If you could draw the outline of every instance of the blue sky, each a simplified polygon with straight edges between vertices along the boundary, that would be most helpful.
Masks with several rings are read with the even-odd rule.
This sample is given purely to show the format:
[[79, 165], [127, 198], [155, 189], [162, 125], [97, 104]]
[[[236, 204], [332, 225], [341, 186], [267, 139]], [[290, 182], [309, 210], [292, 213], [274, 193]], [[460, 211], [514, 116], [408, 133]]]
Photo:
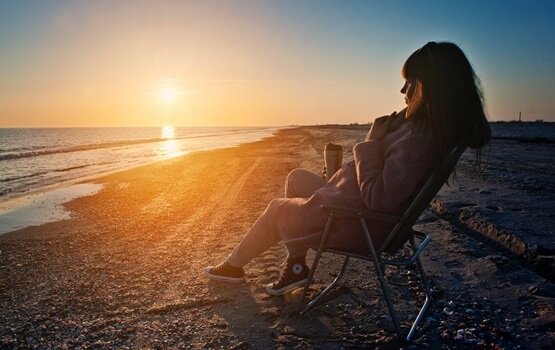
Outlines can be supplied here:
[[[378, 116], [402, 108], [400, 68], [408, 55], [430, 40], [456, 42], [466, 52], [483, 84], [489, 118], [494, 121], [516, 119], [520, 110], [525, 120], [541, 119], [555, 121], [555, 26], [551, 23], [555, 14], [555, 2], [550, 1], [160, 1], [0, 1], [0, 126], [152, 125], [170, 122], [177, 125], [268, 125], [367, 122]], [[177, 81], [184, 97], [169, 111], [145, 97], [163, 81]]]

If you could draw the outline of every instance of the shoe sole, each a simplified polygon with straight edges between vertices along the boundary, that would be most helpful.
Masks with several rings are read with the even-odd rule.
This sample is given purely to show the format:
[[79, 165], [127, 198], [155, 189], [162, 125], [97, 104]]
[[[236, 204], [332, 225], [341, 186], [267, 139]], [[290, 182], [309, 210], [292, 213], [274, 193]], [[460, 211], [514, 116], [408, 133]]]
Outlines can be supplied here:
[[244, 281], [244, 277], [229, 277], [211, 274], [208, 270], [208, 268], [204, 270], [205, 277], [206, 276], [212, 280], [224, 282], [235, 283], [240, 283]]
[[307, 281], [308, 277], [304, 279], [288, 285], [280, 289], [276, 290], [269, 287], [270, 286], [266, 287], [266, 292], [270, 295], [275, 296], [279, 296], [291, 291], [299, 288], [304, 286], [304, 285]]

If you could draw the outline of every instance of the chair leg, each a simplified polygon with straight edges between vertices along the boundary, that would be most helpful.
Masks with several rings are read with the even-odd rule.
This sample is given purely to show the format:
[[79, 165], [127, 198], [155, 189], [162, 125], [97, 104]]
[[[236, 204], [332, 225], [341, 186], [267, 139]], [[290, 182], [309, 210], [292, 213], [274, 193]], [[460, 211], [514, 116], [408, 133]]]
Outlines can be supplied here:
[[[308, 303], [304, 309], [299, 311], [299, 315], [303, 315], [311, 309], [317, 306], [320, 301], [332, 290], [339, 281], [343, 275], [345, 271], [349, 261], [348, 255], [345, 259], [339, 274], [336, 277], [329, 285]], [[303, 292], [303, 300], [307, 291], [310, 279], [305, 286], [305, 290]]]
[[307, 294], [310, 284], [311, 284], [323, 250], [327, 242], [327, 238], [333, 221], [333, 215], [329, 215], [325, 228], [323, 232], [322, 237], [311, 268], [309, 275], [305, 284], [303, 290], [301, 297], [299, 301], [297, 310], [300, 315], [302, 315], [308, 310], [308, 306], [303, 311], [304, 301]]
[[[430, 294], [430, 289], [428, 284], [426, 275], [424, 271], [423, 266], [419, 255], [416, 259], [418, 269], [420, 274], [422, 283], [424, 288], [425, 294], [428, 295]], [[413, 245], [415, 244], [413, 243], [412, 243]]]
[[309, 287], [312, 282], [313, 278], [314, 275], [320, 259], [322, 253], [319, 249], [316, 253], [313, 263], [303, 290], [298, 306], [298, 310], [297, 310], [300, 315], [303, 315], [307, 310], [308, 309], [303, 309], [305, 297], [306, 297]]
[[411, 341], [415, 333], [419, 323], [420, 323], [428, 308], [432, 301], [430, 290], [428, 285], [420, 257], [418, 256], [416, 260], [421, 279], [421, 283], [425, 294], [425, 301], [420, 310], [415, 320], [412, 325], [406, 338], [407, 341]]
[[363, 218], [360, 218], [360, 223], [363, 230], [365, 234], [366, 241], [371, 254], [375, 270], [387, 305], [395, 328], [399, 336], [399, 337], [403, 338], [402, 334], [399, 321], [398, 320], [391, 299], [387, 290], [388, 287], [385, 281], [381, 266], [381, 262], [376, 253], [372, 242], [370, 234], [367, 227], [366, 223]]

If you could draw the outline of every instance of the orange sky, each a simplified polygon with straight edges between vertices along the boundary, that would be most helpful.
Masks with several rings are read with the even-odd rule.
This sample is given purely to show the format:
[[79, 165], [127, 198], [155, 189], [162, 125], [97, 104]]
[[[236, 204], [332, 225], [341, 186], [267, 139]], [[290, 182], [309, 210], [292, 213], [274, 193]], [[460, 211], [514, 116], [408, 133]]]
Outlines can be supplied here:
[[[450, 40], [460, 44], [467, 53], [484, 85], [490, 119], [514, 118], [521, 109], [525, 116], [550, 119], [555, 108], [547, 95], [554, 82], [543, 74], [523, 72], [520, 65], [511, 66], [488, 51], [492, 38], [483, 39], [473, 34], [468, 21], [439, 19], [415, 26], [402, 11], [404, 4], [382, 5], [354, 2], [349, 5], [325, 2], [207, 1], [194, 2], [172, 1], [100, 1], [58, 1], [1, 3], [0, 11], [0, 127], [63, 126], [156, 126], [168, 124], [179, 126], [274, 125], [367, 122], [378, 116], [403, 108], [401, 68], [405, 58], [428, 40]], [[158, 93], [169, 87], [180, 91], [172, 103], [163, 102]], [[450, 13], [449, 8], [439, 6], [436, 10]], [[514, 90], [524, 81], [528, 87]], [[501, 56], [504, 43], [498, 41]]]

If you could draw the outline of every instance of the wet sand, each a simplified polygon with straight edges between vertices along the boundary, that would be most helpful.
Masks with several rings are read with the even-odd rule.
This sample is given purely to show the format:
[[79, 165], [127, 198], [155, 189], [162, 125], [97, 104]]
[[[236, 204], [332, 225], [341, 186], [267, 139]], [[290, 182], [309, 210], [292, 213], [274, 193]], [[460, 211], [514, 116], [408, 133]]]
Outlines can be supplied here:
[[[68, 202], [65, 207], [72, 212], [72, 219], [27, 228], [0, 236], [0, 348], [233, 348], [237, 349], [304, 348], [398, 348], [401, 344], [395, 338], [380, 291], [371, 272], [362, 263], [354, 263], [349, 269], [350, 274], [328, 304], [300, 318], [294, 314], [297, 292], [278, 298], [265, 295], [264, 285], [276, 279], [286, 252], [280, 244], [246, 266], [247, 284], [232, 285], [208, 281], [202, 274], [203, 268], [224, 258], [273, 197], [283, 196], [283, 182], [288, 172], [299, 166], [316, 172], [322, 168], [322, 146], [328, 142], [342, 143], [347, 151], [345, 160], [351, 159], [350, 147], [364, 138], [366, 127], [356, 127], [307, 127], [283, 130], [271, 138], [233, 148], [196, 153], [100, 178], [93, 182], [104, 185], [100, 193]], [[431, 233], [433, 240], [424, 257], [436, 300], [427, 316], [419, 337], [412, 346], [416, 348], [515, 348], [550, 348], [555, 344], [555, 327], [553, 283], [524, 262], [488, 241], [469, 233], [466, 227], [450, 220], [449, 214], [435, 211], [423, 215], [419, 228]], [[416, 309], [404, 301], [415, 296], [421, 302], [421, 295], [413, 291], [414, 275], [393, 271], [389, 280], [409, 288], [394, 288], [402, 317], [414, 316]], [[332, 257], [326, 257], [317, 274], [317, 289], [336, 272], [340, 262]]]

